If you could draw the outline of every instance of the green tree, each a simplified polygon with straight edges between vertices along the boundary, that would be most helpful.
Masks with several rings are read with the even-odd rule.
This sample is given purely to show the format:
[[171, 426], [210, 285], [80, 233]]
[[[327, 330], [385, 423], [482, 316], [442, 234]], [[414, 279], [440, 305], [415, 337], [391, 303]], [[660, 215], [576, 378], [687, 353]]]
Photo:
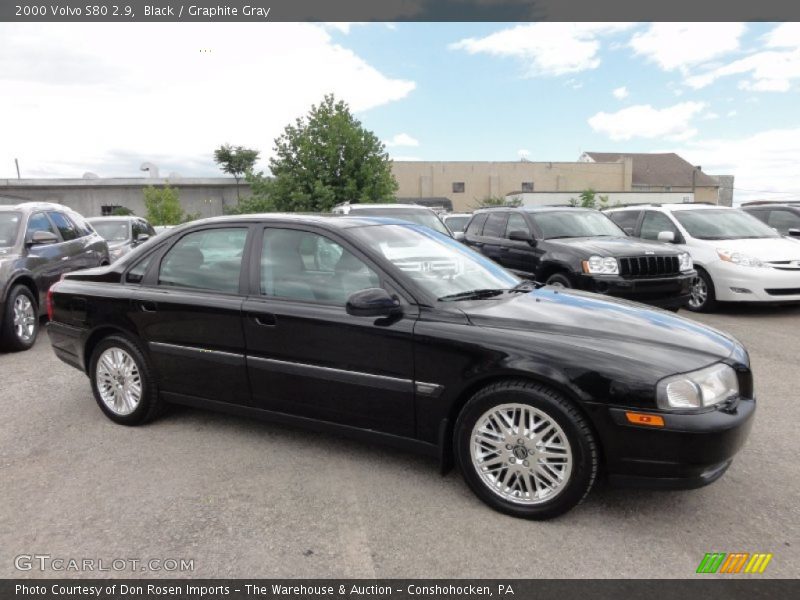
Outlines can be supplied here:
[[134, 212], [130, 209], [126, 207], [122, 206], [117, 206], [111, 211], [110, 216], [129, 216], [134, 215]]
[[179, 199], [179, 191], [175, 188], [166, 185], [162, 187], [147, 186], [144, 190], [144, 201], [147, 211], [146, 218], [153, 225], [175, 225], [198, 218], [200, 214], [186, 214], [181, 206]]
[[273, 209], [281, 211], [327, 212], [340, 202], [390, 202], [398, 187], [391, 170], [391, 162], [383, 144], [375, 134], [365, 128], [351, 113], [348, 105], [342, 101], [336, 101], [333, 95], [326, 95], [319, 105], [313, 105], [307, 116], [286, 127], [283, 132], [275, 141], [275, 155], [269, 163], [273, 178], [271, 193]]
[[229, 214], [247, 214], [271, 212], [276, 211], [274, 189], [274, 180], [259, 173], [248, 172], [245, 176], [245, 180], [249, 183], [252, 194], [242, 200], [234, 207], [226, 207], [225, 213]]
[[219, 165], [223, 172], [227, 173], [233, 176], [236, 182], [237, 200], [240, 200], [239, 182], [242, 176], [252, 171], [256, 161], [259, 156], [259, 151], [239, 146], [234, 147], [228, 144], [224, 144], [214, 151], [214, 160]]
[[579, 198], [570, 198], [570, 206], [579, 206], [583, 208], [603, 209], [608, 206], [609, 199], [607, 195], [597, 195], [593, 189], [587, 189], [580, 193]]
[[510, 198], [499, 196], [488, 196], [481, 199], [476, 199], [472, 206], [473, 209], [478, 209], [502, 206], [513, 207], [518, 207], [522, 205], [522, 201], [519, 197]]

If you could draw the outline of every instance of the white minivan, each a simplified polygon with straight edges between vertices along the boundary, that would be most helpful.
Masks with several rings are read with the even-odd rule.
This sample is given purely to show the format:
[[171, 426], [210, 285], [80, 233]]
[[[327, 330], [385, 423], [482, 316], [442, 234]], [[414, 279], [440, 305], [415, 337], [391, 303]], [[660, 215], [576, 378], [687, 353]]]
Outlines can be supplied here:
[[715, 205], [687, 203], [687, 204], [636, 205], [608, 209], [605, 213], [631, 236], [673, 243], [691, 254], [698, 275], [692, 287], [692, 293], [687, 308], [696, 311], [712, 311], [718, 301], [733, 302], [800, 302], [800, 244], [781, 236], [778, 232], [751, 215], [737, 209]]

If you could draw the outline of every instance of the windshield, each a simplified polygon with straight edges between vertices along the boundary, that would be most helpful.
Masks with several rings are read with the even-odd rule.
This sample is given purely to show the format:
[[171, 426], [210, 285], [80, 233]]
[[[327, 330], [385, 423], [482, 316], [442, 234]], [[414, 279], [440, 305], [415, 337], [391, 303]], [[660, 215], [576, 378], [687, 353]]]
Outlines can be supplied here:
[[508, 289], [520, 284], [519, 280], [500, 266], [449, 237], [420, 227], [393, 225], [362, 227], [352, 230], [362, 243], [375, 253], [385, 258], [407, 278], [414, 280], [424, 290], [437, 298], [441, 298], [478, 290], [495, 289]]
[[92, 226], [100, 236], [110, 242], [120, 242], [130, 239], [129, 226], [129, 222], [124, 220], [118, 221], [90, 221]]
[[432, 211], [397, 208], [379, 208], [375, 209], [357, 209], [350, 212], [351, 216], [373, 216], [402, 219], [410, 222], [426, 226], [438, 232], [449, 236], [450, 232], [436, 215]]
[[5, 247], [10, 247], [14, 245], [16, 241], [21, 220], [21, 214], [17, 212], [8, 212], [4, 211], [0, 213], [0, 248]]
[[462, 216], [458, 216], [446, 217], [445, 222], [449, 229], [454, 232], [463, 232], [472, 216], [468, 215], [464, 215]]
[[542, 232], [544, 239], [608, 236], [615, 237], [624, 237], [628, 235], [603, 213], [574, 210], [533, 213], [531, 216]]
[[710, 209], [708, 210], [676, 210], [672, 213], [678, 221], [693, 238], [707, 240], [774, 238], [781, 237], [778, 233], [756, 218], [742, 211], [731, 209], [716, 210]]

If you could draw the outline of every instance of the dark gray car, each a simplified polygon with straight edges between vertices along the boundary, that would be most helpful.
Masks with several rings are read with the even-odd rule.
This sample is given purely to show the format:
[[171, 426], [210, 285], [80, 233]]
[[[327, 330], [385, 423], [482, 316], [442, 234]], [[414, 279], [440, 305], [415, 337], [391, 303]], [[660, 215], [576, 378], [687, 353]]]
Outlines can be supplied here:
[[146, 219], [134, 216], [114, 216], [112, 217], [97, 217], [88, 219], [88, 221], [99, 235], [106, 239], [109, 249], [109, 256], [112, 262], [116, 260], [142, 243], [155, 236], [156, 232]]
[[0, 347], [5, 350], [26, 350], [34, 344], [39, 327], [39, 318], [46, 310], [46, 296], [49, 289], [66, 272], [109, 264], [108, 245], [79, 214], [64, 206], [51, 203], [23, 203], [12, 206], [0, 206]]

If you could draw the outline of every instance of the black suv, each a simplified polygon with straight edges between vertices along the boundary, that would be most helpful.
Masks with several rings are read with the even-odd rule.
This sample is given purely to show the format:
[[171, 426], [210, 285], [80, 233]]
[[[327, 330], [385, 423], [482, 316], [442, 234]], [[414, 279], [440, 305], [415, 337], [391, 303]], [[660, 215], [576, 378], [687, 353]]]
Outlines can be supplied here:
[[781, 235], [800, 238], [800, 203], [788, 203], [784, 204], [780, 203], [770, 204], [765, 203], [756, 205], [744, 206], [741, 209], [754, 216], [771, 227], [777, 230]]
[[661, 243], [633, 240], [603, 213], [594, 210], [564, 206], [553, 207], [494, 208], [477, 211], [465, 230], [464, 243], [521, 276], [553, 286], [579, 289], [621, 297], [675, 310], [685, 305], [690, 297], [690, 285], [695, 274], [690, 256]]
[[23, 203], [15, 206], [0, 206], [0, 346], [6, 350], [26, 350], [34, 344], [38, 332], [39, 316], [44, 312], [47, 290], [66, 272], [109, 264], [108, 245], [79, 214], [62, 205], [47, 203]]

